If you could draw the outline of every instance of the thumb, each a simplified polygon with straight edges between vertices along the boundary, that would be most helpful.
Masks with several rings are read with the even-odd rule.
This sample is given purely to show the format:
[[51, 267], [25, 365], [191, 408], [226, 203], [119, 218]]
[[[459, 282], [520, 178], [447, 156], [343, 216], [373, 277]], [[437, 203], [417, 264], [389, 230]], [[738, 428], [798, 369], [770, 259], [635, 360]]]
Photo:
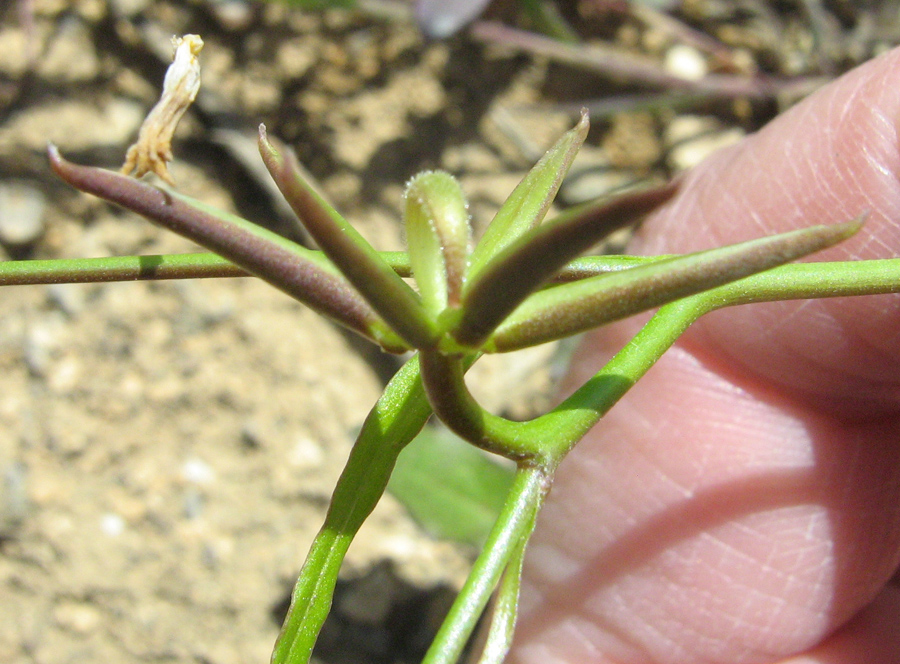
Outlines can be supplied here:
[[[872, 618], [898, 603], [882, 597], [900, 558], [900, 297], [879, 296], [799, 303], [777, 303], [724, 310], [700, 321], [564, 460], [529, 549], [522, 594], [520, 626], [509, 661], [523, 663], [630, 663], [678, 664], [778, 662], [805, 652], [804, 662], [887, 664], [900, 648], [900, 631], [852, 627], [884, 623]], [[899, 49], [844, 76], [738, 146], [718, 154], [687, 176], [679, 197], [645, 225], [636, 245], [643, 252], [684, 252], [815, 224], [843, 221], [869, 209], [869, 221], [860, 235], [826, 253], [828, 259], [891, 257], [900, 253], [897, 125], [900, 93], [893, 74], [900, 66]], [[590, 337], [573, 364], [573, 385], [592, 374], [636, 331], [636, 322], [624, 321]]]
[[[900, 155], [897, 136], [900, 119], [899, 50], [895, 50], [841, 78], [735, 148], [716, 154], [688, 175], [682, 195], [664, 212], [645, 224], [631, 249], [637, 254], [686, 253], [819, 224], [834, 224], [868, 213], [867, 223], [857, 236], [808, 260], [853, 260], [896, 257], [900, 252]], [[736, 308], [704, 317], [685, 337], [748, 372], [857, 417], [895, 408], [900, 354], [896, 295], [812, 301], [807, 303], [783, 302]]]

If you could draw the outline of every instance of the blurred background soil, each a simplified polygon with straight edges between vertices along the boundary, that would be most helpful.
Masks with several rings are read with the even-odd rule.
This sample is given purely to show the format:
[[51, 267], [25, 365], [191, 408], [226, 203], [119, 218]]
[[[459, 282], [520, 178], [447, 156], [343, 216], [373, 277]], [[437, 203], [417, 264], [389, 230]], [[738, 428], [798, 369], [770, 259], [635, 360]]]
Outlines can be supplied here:
[[[74, 161], [117, 169], [144, 116], [157, 100], [171, 52], [170, 36], [198, 32], [206, 43], [201, 55], [203, 88], [177, 133], [172, 173], [181, 191], [300, 240], [305, 236], [270, 185], [254, 150], [257, 124], [292, 146], [331, 201], [381, 250], [402, 248], [399, 212], [404, 181], [423, 168], [444, 168], [462, 179], [476, 228], [481, 228], [529, 167], [587, 105], [595, 118], [591, 135], [559, 197], [566, 206], [633, 183], [669, 177], [747, 134], [818, 85], [897, 43], [899, 17], [895, 2], [806, 1], [562, 2], [556, 9], [582, 42], [574, 51], [590, 56], [586, 43], [641, 57], [646, 69], [608, 71], [603, 55], [576, 59], [502, 33], [502, 26], [524, 26], [513, 2], [502, 0], [488, 9], [485, 21], [442, 41], [426, 39], [406, 4], [371, 1], [354, 10], [303, 10], [283, 3], [248, 0], [5, 0], [0, 18], [0, 260], [190, 252], [197, 247], [128, 213], [71, 190], [51, 176], [44, 155], [48, 140]], [[357, 429], [398, 363], [324, 321], [284, 295], [251, 278], [184, 282], [35, 286], [0, 289], [0, 662], [195, 662], [225, 664], [267, 661], [295, 578]], [[417, 662], [465, 574], [473, 550], [426, 536], [395, 501], [387, 496], [353, 546], [317, 656], [323, 662]], [[500, 358], [476, 375], [480, 398], [496, 413], [525, 418], [547, 404], [554, 377], [546, 349]], [[739, 85], [737, 93], [713, 85], [718, 77]]]

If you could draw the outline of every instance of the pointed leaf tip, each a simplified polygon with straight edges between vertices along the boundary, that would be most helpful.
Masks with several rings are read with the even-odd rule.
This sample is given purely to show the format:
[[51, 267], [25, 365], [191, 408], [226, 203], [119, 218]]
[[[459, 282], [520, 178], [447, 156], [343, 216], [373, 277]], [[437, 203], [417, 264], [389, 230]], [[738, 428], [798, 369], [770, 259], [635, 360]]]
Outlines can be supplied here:
[[585, 134], [589, 128], [590, 120], [589, 112], [586, 107], [582, 107], [580, 111], [580, 117], [578, 122], [575, 128], [580, 131], [583, 130]]
[[267, 131], [265, 124], [261, 123], [258, 130], [258, 150], [263, 161], [269, 170], [278, 169], [283, 165], [284, 160], [280, 152], [268, 138]]
[[48, 142], [47, 149], [48, 158], [51, 168], [57, 176], [64, 180], [68, 180], [65, 176], [65, 168], [68, 163], [61, 155], [57, 146], [53, 142]]
[[260, 123], [258, 127], [258, 148], [262, 153], [264, 146], [268, 146], [269, 144], [266, 127], [264, 123]]
[[496, 255], [523, 235], [539, 225], [543, 220], [559, 188], [587, 135], [589, 127], [589, 116], [583, 111], [577, 124], [557, 141], [538, 162], [513, 191], [498, 211], [472, 252], [469, 271], [473, 279]]
[[861, 230], [866, 223], [871, 213], [871, 210], [865, 210], [855, 218], [837, 225], [838, 227], [843, 226], [847, 228], [842, 234], [844, 239], [851, 237]]
[[258, 145], [261, 156], [273, 180], [301, 222], [325, 254], [371, 306], [404, 341], [414, 348], [430, 347], [435, 343], [438, 333], [434, 320], [427, 314], [417, 293], [396, 274], [380, 255], [314, 188], [291, 150], [285, 149], [282, 154], [268, 141], [265, 132], [261, 130]]
[[491, 352], [507, 352], [570, 335], [764, 271], [833, 246], [849, 238], [861, 228], [865, 214], [853, 220], [837, 224], [813, 226], [741, 243], [666, 259], [613, 273], [609, 273], [537, 292], [516, 309], [497, 329], [491, 340]]

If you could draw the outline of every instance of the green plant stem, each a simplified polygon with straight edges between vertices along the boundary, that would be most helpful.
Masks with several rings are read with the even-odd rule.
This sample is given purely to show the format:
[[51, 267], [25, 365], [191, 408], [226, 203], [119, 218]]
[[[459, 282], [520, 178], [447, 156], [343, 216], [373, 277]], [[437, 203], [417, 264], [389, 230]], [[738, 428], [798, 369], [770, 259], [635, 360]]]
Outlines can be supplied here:
[[311, 548], [292, 595], [291, 605], [272, 657], [272, 664], [306, 664], [329, 610], [341, 563], [354, 536], [383, 494], [399, 453], [423, 427], [431, 413], [420, 378], [417, 357], [405, 364], [390, 382], [365, 421], [345, 467], [337, 483], [325, 521]]
[[464, 381], [465, 366], [464, 362], [465, 356], [452, 356], [433, 351], [422, 351], [420, 355], [420, 365], [425, 389], [432, 407], [440, 420], [455, 433], [473, 445], [517, 462], [526, 460], [532, 463], [541, 463], [545, 441], [521, 434], [528, 423], [515, 422], [495, 415], [482, 408], [470, 393]]
[[704, 298], [702, 294], [673, 302], [662, 307], [639, 332], [602, 370], [553, 410], [528, 422], [511, 421], [488, 412], [481, 407], [468, 390], [463, 379], [464, 372], [456, 366], [453, 359], [436, 353], [423, 353], [421, 367], [427, 394], [437, 415], [450, 429], [471, 443], [484, 449], [518, 461], [526, 459], [549, 470], [553, 470], [567, 453], [662, 355], [697, 318], [717, 306], [725, 306], [723, 297]]
[[516, 553], [525, 543], [532, 532], [538, 511], [549, 486], [550, 476], [543, 468], [522, 465], [518, 470], [506, 502], [479, 557], [474, 564], [471, 572], [421, 664], [454, 664], [460, 656], [503, 573]]
[[664, 305], [625, 346], [595, 375], [552, 411], [529, 422], [529, 427], [534, 429], [532, 435], [541, 435], [547, 432], [559, 432], [548, 443], [547, 454], [558, 464], [572, 448], [653, 365], [675, 342], [694, 321], [709, 310], [709, 306], [701, 300], [699, 295]]
[[[148, 280], [249, 277], [251, 273], [218, 254], [206, 252], [202, 253], [122, 256], [61, 259], [36, 259], [0, 261], [0, 286], [73, 283], [122, 282]], [[612, 271], [617, 271], [649, 262], [658, 258], [627, 256], [592, 256], [574, 260], [557, 275], [556, 281], [568, 282]], [[410, 263], [406, 251], [379, 252], [383, 260], [402, 278], [412, 277]]]
[[[58, 259], [0, 261], [0, 286], [180, 279], [245, 277], [254, 275], [216, 254], [201, 253]], [[897, 292], [900, 287], [900, 259], [877, 259], [860, 261], [804, 263], [781, 266], [709, 291], [713, 293], [733, 293], [738, 290], [748, 292], [738, 304], [780, 299], [792, 299], [863, 295]], [[668, 259], [670, 255], [652, 256], [609, 255], [584, 257], [573, 260], [556, 275], [554, 282], [565, 283]], [[385, 261], [400, 277], [411, 277], [411, 269], [406, 252], [379, 252]]]
[[824, 298], [883, 294], [900, 292], [900, 259], [873, 260], [790, 264], [709, 290], [699, 295], [713, 308], [779, 300]]
[[[0, 286], [75, 283], [119, 282], [151, 280], [248, 277], [254, 275], [216, 253], [200, 253], [103, 257], [64, 259], [40, 259], [8, 261], [0, 261]], [[381, 252], [382, 259], [401, 277], [412, 276], [406, 252]]]
[[[439, 416], [457, 434], [482, 448], [513, 459], [540, 458], [549, 467], [554, 467], [587, 432], [661, 356], [696, 319], [710, 311], [728, 306], [776, 300], [900, 293], [900, 259], [878, 260], [784, 265], [665, 305], [625, 347], [598, 373], [555, 409], [529, 422], [514, 422], [484, 411], [466, 388], [461, 371], [454, 367], [452, 359], [435, 354], [423, 355], [423, 370], [429, 396]], [[655, 258], [609, 257], [596, 262], [603, 270], [620, 264], [651, 263]]]
[[[511, 646], [517, 619], [519, 595], [527, 541], [530, 537], [530, 532], [519, 544], [514, 551], [504, 572], [496, 593], [489, 631], [478, 664], [502, 664]], [[535, 518], [531, 529], [536, 522]]]
[[[553, 459], [561, 460], [588, 431], [699, 317], [716, 309], [732, 306], [778, 300], [870, 295], [900, 292], [900, 259], [823, 263], [807, 263], [786, 265], [727, 284], [671, 303], [661, 308], [629, 343], [600, 371], [554, 410], [527, 423], [527, 435], [540, 436], [552, 442], [553, 450], [547, 450]], [[564, 432], [564, 436], [547, 436], [553, 431]]]
[[7, 261], [0, 262], [0, 286], [37, 284], [82, 283], [151, 280], [212, 278], [251, 276], [248, 272], [215, 253], [196, 253], [191, 254], [156, 255], [91, 258]]
[[697, 296], [664, 306], [621, 351], [595, 376], [554, 411], [518, 427], [522, 438], [540, 441], [544, 457], [550, 459], [545, 465], [520, 467], [505, 507], [471, 573], [422, 664], [451, 664], [458, 659], [493, 590], [503, 574], [498, 603], [480, 664], [500, 664], [509, 646], [516, 619], [519, 587], [524, 551], [555, 467], [572, 447], [661, 356], [694, 321], [713, 306], [712, 300], [703, 301]]
[[702, 295], [682, 299], [661, 308], [640, 331], [602, 370], [553, 410], [529, 422], [514, 422], [485, 411], [468, 391], [462, 378], [462, 373], [444, 356], [427, 357], [422, 354], [422, 370], [428, 396], [437, 414], [451, 430], [475, 445], [514, 460], [526, 459], [552, 472], [568, 452], [662, 355], [697, 318], [724, 301], [720, 298], [704, 299]]

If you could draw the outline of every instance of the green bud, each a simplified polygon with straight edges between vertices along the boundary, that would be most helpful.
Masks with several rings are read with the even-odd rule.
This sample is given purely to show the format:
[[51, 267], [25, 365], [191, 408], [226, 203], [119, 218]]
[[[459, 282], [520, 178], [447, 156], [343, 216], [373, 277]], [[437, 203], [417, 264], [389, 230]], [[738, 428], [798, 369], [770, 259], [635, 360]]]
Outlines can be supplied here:
[[405, 195], [404, 219], [411, 266], [424, 305], [427, 311], [436, 316], [449, 307], [454, 308], [459, 305], [466, 272], [471, 234], [467, 203], [457, 180], [447, 172], [429, 171], [417, 175], [408, 183]]

